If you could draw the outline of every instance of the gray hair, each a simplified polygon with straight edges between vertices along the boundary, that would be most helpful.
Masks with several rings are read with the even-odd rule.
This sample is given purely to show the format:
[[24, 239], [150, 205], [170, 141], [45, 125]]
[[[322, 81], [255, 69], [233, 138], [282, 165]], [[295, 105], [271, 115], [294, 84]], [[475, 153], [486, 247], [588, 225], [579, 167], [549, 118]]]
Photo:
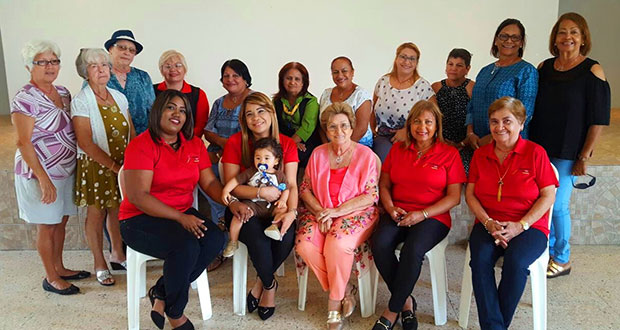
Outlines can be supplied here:
[[108, 53], [104, 49], [100, 48], [82, 48], [76, 59], [76, 69], [79, 76], [88, 81], [88, 74], [87, 69], [90, 64], [99, 63], [108, 63], [111, 70], [112, 64], [111, 59]]
[[44, 40], [32, 40], [27, 43], [22, 50], [22, 55], [25, 66], [32, 71], [34, 58], [39, 54], [44, 53], [50, 51], [59, 58], [61, 54], [59, 46], [55, 43], [50, 41]]
[[184, 55], [179, 52], [175, 50], [168, 50], [163, 53], [162, 54], [159, 59], [159, 68], [163, 75], [163, 69], [162, 71], [165, 62], [172, 58], [177, 57], [178, 57], [180, 61], [183, 65], [187, 72], [188, 68]]

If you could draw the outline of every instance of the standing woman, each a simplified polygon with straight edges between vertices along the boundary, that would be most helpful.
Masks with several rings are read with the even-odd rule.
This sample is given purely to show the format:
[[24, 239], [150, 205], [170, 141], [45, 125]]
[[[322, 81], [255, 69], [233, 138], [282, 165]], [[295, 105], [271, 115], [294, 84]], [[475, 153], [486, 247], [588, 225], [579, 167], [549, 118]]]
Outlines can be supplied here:
[[43, 290], [63, 295], [78, 294], [79, 288], [66, 281], [90, 277], [90, 272], [69, 270], [64, 267], [62, 255], [65, 237], [65, 227], [70, 215], [74, 215], [78, 212], [72, 201], [75, 176], [75, 157], [76, 153], [75, 136], [70, 119], [70, 93], [65, 87], [53, 84], [58, 75], [60, 67], [60, 49], [56, 44], [48, 41], [31, 41], [21, 50], [25, 66], [32, 78], [16, 95], [11, 104], [11, 120], [17, 131], [17, 150], [15, 156], [15, 187], [20, 218], [37, 226], [37, 248], [46, 273], [43, 283]]
[[566, 13], [559, 18], [552, 30], [549, 42], [549, 50], [554, 57], [546, 60], [539, 65], [539, 87], [536, 102], [537, 111], [531, 123], [531, 139], [544, 147], [552, 163], [558, 168], [560, 185], [557, 191], [549, 238], [550, 260], [547, 272], [548, 278], [569, 274], [571, 270], [569, 241], [571, 228], [570, 203], [574, 176], [586, 175], [587, 163], [593, 153], [594, 147], [601, 133], [603, 127], [610, 124], [610, 88], [599, 62], [586, 57], [592, 47], [590, 33], [586, 20], [578, 13]]
[[159, 61], [159, 69], [164, 79], [161, 83], [152, 85], [156, 96], [168, 89], [173, 89], [181, 92], [189, 98], [192, 113], [194, 120], [194, 136], [201, 138], [209, 115], [209, 103], [205, 92], [201, 88], [188, 84], [185, 80], [185, 76], [188, 68], [184, 55], [175, 50], [168, 50], [161, 54]]
[[474, 150], [483, 145], [490, 143], [492, 139], [489, 128], [488, 115], [488, 109], [491, 103], [505, 95], [519, 99], [524, 104], [526, 111], [526, 116], [521, 136], [527, 139], [529, 123], [533, 114], [538, 85], [538, 73], [534, 66], [522, 59], [526, 41], [525, 29], [521, 22], [516, 19], [510, 18], [503, 21], [498, 27], [495, 33], [490, 54], [499, 60], [488, 65], [481, 69], [477, 76], [471, 99], [467, 108], [467, 117], [466, 121], [468, 142]]
[[464, 167], [467, 173], [469, 168], [469, 163], [473, 155], [473, 151], [469, 146], [467, 138], [466, 122], [467, 106], [471, 98], [473, 88], [475, 83], [466, 77], [470, 69], [471, 57], [471, 53], [465, 49], [455, 48], [449, 53], [445, 71], [448, 78], [434, 83], [433, 82], [432, 87], [436, 95], [437, 102], [443, 116], [443, 134], [445, 143], [455, 147], [459, 150]]
[[[247, 308], [250, 313], [258, 308], [260, 318], [265, 320], [272, 316], [275, 311], [275, 295], [277, 287], [277, 283], [274, 277], [274, 273], [290, 253], [294, 245], [295, 229], [295, 221], [297, 214], [298, 193], [296, 184], [297, 180], [298, 157], [296, 145], [292, 139], [279, 132], [275, 110], [269, 97], [259, 92], [254, 92], [244, 99], [239, 117], [241, 131], [231, 136], [227, 141], [222, 160], [224, 170], [223, 174], [226, 182], [253, 165], [253, 143], [262, 138], [273, 138], [281, 144], [283, 151], [283, 170], [288, 183], [287, 189], [291, 191], [287, 203], [287, 211], [279, 214], [273, 218], [269, 217], [265, 218], [251, 217], [243, 226], [239, 235], [239, 240], [247, 245], [249, 256], [258, 274], [257, 280], [247, 296]], [[280, 197], [280, 190], [274, 186], [259, 188], [243, 185], [239, 185], [232, 192], [235, 197], [239, 199], [261, 198], [274, 203]], [[264, 230], [272, 224], [272, 219], [274, 223], [281, 222], [281, 241], [276, 241], [264, 235]], [[230, 226], [232, 214], [228, 208], [226, 212], [226, 225]]]
[[429, 82], [418, 74], [417, 66], [420, 58], [420, 50], [413, 42], [407, 42], [402, 44], [397, 48], [392, 71], [379, 79], [375, 87], [373, 98], [377, 135], [373, 149], [383, 162], [394, 142], [404, 142], [407, 134], [405, 124], [410, 110], [419, 100], [434, 100], [434, 93]]
[[307, 70], [303, 64], [296, 62], [289, 62], [283, 66], [278, 75], [278, 82], [279, 90], [273, 100], [278, 120], [278, 125], [282, 134], [291, 137], [297, 146], [300, 163], [300, 167], [305, 168], [307, 161], [315, 147], [321, 144], [319, 130], [317, 128], [319, 109], [319, 105], [315, 96], [308, 92], [309, 80], [309, 75]]
[[120, 202], [117, 179], [117, 174], [123, 163], [124, 152], [129, 140], [135, 136], [127, 101], [123, 94], [107, 86], [110, 75], [111, 64], [109, 55], [102, 49], [82, 49], [76, 60], [77, 73], [88, 82], [71, 103], [71, 113], [78, 145], [77, 176], [75, 187], [75, 203], [80, 207], [87, 207], [86, 228], [87, 241], [93, 255], [97, 281], [103, 286], [112, 286], [115, 282], [109, 271], [102, 251], [103, 241], [103, 223], [107, 213], [106, 227], [110, 236], [111, 249], [110, 264], [114, 270], [125, 268], [125, 259], [118, 221], [118, 213]]
[[141, 133], [147, 129], [149, 111], [155, 98], [152, 80], [148, 73], [134, 67], [130, 66], [136, 56], [143, 50], [143, 46], [135, 40], [133, 33], [129, 30], [119, 30], [114, 32], [109, 40], [105, 42], [104, 47], [110, 54], [112, 61], [112, 74], [108, 83], [108, 87], [119, 91], [126, 97], [133, 122], [137, 134]]
[[[368, 147], [372, 148], [373, 144], [373, 136], [370, 124], [370, 120], [372, 109], [372, 101], [369, 92], [357, 85], [353, 83], [354, 69], [351, 60], [343, 55], [334, 59], [331, 64], [331, 72], [333, 81], [337, 86], [325, 89], [320, 98], [320, 114], [331, 104], [337, 102], [343, 102], [348, 104], [352, 109], [356, 118], [356, 126], [351, 137], [352, 140]], [[321, 130], [321, 139], [323, 143], [328, 142], [325, 132]]]

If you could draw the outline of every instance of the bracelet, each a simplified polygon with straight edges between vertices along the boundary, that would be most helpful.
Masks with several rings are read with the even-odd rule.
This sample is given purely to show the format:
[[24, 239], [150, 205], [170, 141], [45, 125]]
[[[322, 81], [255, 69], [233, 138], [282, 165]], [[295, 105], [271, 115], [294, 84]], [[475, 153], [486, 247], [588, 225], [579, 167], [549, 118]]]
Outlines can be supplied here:
[[486, 219], [483, 225], [488, 232], [487, 226], [487, 223], [490, 221], [495, 221], [490, 217]]
[[467, 133], [467, 137], [471, 136], [472, 135], [476, 133], [472, 132], [474, 131]]
[[424, 209], [421, 211], [425, 219], [428, 219], [429, 217], [429, 216], [428, 212]]
[[237, 202], [240, 200], [234, 196], [230, 195], [232, 196], [229, 199], [229, 204], [232, 204], [233, 202]]
[[257, 196], [256, 194], [257, 199], [261, 199], [260, 195], [260, 191], [261, 187], [259, 185], [257, 192]]
[[296, 208], [292, 208], [294, 209], [290, 209], [289, 211], [293, 211], [296, 218], [298, 217], [298, 212]]
[[458, 144], [462, 147], [466, 146], [465, 145], [463, 141], [462, 141]]

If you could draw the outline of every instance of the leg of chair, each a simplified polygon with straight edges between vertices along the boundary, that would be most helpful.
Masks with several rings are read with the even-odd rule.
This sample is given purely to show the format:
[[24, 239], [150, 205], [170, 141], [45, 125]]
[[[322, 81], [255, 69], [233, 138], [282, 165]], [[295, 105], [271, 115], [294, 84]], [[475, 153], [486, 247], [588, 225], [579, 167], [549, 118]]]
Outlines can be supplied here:
[[280, 277], [284, 277], [285, 275], [285, 273], [284, 262], [283, 262], [276, 271], [276, 275]]
[[306, 266], [305, 265], [302, 275], [298, 277], [298, 287], [299, 291], [298, 296], [298, 308], [301, 312], [305, 310], [306, 298], [307, 291], [308, 271], [308, 267]]
[[137, 268], [141, 267], [137, 264], [137, 253], [128, 246], [126, 255], [127, 261], [127, 307], [128, 329], [131, 330], [135, 330], [139, 329], [139, 300], [138, 296], [139, 292], [136, 281], [139, 272]]
[[372, 303], [373, 315], [376, 310], [376, 305], [378, 286], [378, 281], [379, 275], [378, 270], [373, 262], [369, 270], [371, 275], [372, 289], [373, 294], [372, 299]]
[[246, 303], [245, 298], [247, 282], [247, 262], [248, 254], [246, 245], [240, 242], [239, 243], [239, 247], [233, 257], [233, 310], [236, 315], [245, 315], [246, 309]]
[[202, 315], [202, 320], [207, 320], [211, 318], [212, 314], [212, 307], [210, 295], [210, 290], [208, 280], [207, 272], [205, 269], [199, 277], [198, 277], [196, 281], [192, 283], [192, 287], [195, 284], [197, 287], [200, 304]]
[[149, 258], [139, 252], [138, 255], [139, 271], [137, 274], [138, 278], [139, 293], [139, 297], [142, 298], [146, 296], [146, 287], [147, 283], [146, 278], [146, 266], [147, 266], [146, 262]]
[[458, 322], [460, 327], [465, 329], [467, 328], [470, 311], [473, 290], [471, 269], [469, 264], [471, 257], [469, 244], [466, 249], [465, 259], [463, 271], [462, 283], [460, 299], [459, 314], [459, 318]]
[[[363, 318], [369, 317], [374, 313], [372, 303], [374, 294], [372, 284], [372, 277], [369, 270], [362, 275], [358, 278], [359, 293], [360, 305], [360, 311]], [[362, 274], [362, 269], [358, 265], [358, 273]]]
[[530, 271], [530, 277], [532, 293], [533, 324], [533, 330], [547, 330], [547, 284], [546, 271], [549, 258], [548, 251], [548, 247], [539, 258], [529, 267]]
[[445, 267], [445, 248], [447, 244], [447, 237], [438, 244], [426, 254], [429, 261], [431, 276], [434, 309], [435, 325], [444, 325], [447, 321], [447, 305], [446, 298], [447, 284], [445, 281], [445, 276], [446, 272]]

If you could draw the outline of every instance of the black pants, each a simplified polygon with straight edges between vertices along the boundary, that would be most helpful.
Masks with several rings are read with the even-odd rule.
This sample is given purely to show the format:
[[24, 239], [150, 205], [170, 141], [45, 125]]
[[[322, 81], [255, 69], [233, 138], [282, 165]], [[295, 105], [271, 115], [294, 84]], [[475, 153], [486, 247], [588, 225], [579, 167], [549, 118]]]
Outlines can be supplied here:
[[[260, 217], [254, 216], [247, 222], [243, 224], [239, 236], [239, 240], [247, 246], [249, 256], [258, 275], [264, 286], [269, 286], [273, 283], [274, 277], [273, 275], [282, 263], [289, 255], [294, 245], [296, 222], [293, 223], [280, 241], [273, 240], [264, 234], [264, 230], [271, 225], [272, 217]], [[227, 207], [225, 214], [226, 226], [229, 227], [232, 219], [232, 214]]]
[[[391, 312], [397, 313], [401, 312], [407, 298], [411, 293], [419, 277], [425, 254], [448, 235], [449, 228], [441, 222], [434, 219], [427, 219], [411, 227], [398, 227], [388, 214], [384, 214], [381, 218], [378, 226], [372, 237], [372, 249], [375, 263], [391, 294], [388, 307]], [[395, 255], [395, 249], [400, 242], [404, 242], [400, 255], [400, 262]]]
[[131, 248], [139, 252], [164, 260], [163, 275], [157, 282], [155, 289], [159, 295], [165, 297], [165, 314], [174, 319], [181, 317], [188, 300], [189, 285], [205, 270], [207, 266], [222, 250], [225, 240], [225, 235], [214, 223], [191, 207], [184, 213], [193, 215], [201, 219], [205, 220], [204, 225], [208, 228], [203, 237], [199, 239], [182, 227], [178, 222], [167, 219], [154, 217], [144, 214], [121, 221], [120, 228], [123, 239]]

